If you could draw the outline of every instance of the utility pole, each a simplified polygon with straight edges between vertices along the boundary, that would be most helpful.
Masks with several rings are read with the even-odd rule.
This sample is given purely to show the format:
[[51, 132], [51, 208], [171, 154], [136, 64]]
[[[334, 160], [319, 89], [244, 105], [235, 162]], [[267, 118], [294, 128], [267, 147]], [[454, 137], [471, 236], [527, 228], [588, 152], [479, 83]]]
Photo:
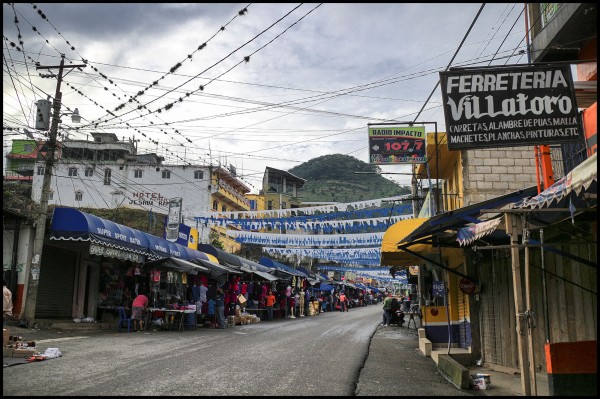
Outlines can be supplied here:
[[[29, 321], [35, 320], [35, 312], [40, 273], [40, 269], [47, 217], [48, 209], [48, 196], [53, 170], [55, 152], [57, 141], [58, 125], [60, 121], [60, 114], [62, 93], [60, 91], [64, 67], [64, 54], [61, 54], [61, 61], [59, 66], [39, 66], [35, 69], [51, 69], [58, 68], [57, 84], [55, 96], [53, 103], [53, 112], [51, 126], [49, 135], [42, 189], [41, 194], [39, 212], [36, 222], [36, 227], [31, 264], [29, 270], [25, 305], [24, 312], [24, 318]], [[87, 65], [71, 65], [66, 68], [73, 68], [84, 67]]]

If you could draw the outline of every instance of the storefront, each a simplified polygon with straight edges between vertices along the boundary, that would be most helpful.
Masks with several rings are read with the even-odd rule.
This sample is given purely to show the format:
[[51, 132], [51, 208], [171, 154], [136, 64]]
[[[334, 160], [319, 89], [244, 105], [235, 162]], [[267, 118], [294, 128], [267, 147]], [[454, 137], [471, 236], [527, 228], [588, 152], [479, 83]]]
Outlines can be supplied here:
[[[390, 227], [384, 235], [382, 245], [382, 265], [389, 266], [392, 274], [396, 274], [401, 270], [414, 266], [418, 266], [418, 301], [422, 316], [422, 324], [425, 329], [427, 338], [434, 344], [469, 348], [480, 345], [477, 339], [474, 343], [472, 333], [475, 328], [478, 332], [479, 316], [474, 310], [477, 306], [474, 295], [479, 293], [479, 283], [477, 265], [469, 255], [456, 243], [456, 232], [470, 223], [483, 223], [480, 219], [481, 210], [497, 208], [530, 196], [536, 191], [536, 187], [531, 187], [434, 216], [430, 218], [417, 218], [400, 221]], [[476, 290], [462, 290], [461, 286], [472, 283]]]
[[44, 246], [43, 266], [40, 280], [36, 318], [70, 318], [91, 317], [98, 322], [114, 322], [118, 317], [117, 308], [121, 306], [129, 308], [132, 301], [139, 292], [144, 292], [151, 300], [150, 306], [161, 307], [179, 307], [194, 303], [195, 289], [202, 283], [209, 285], [212, 270], [194, 261], [211, 262], [207, 254], [167, 240], [70, 208], [56, 208], [53, 215], [49, 245]]

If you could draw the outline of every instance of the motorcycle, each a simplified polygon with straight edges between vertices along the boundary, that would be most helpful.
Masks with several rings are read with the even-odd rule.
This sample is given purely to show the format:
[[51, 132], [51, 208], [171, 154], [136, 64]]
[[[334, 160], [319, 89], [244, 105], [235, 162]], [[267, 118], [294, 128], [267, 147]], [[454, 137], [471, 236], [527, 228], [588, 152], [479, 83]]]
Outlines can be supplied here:
[[404, 312], [400, 309], [397, 309], [390, 311], [391, 315], [391, 319], [389, 323], [390, 324], [395, 324], [401, 327], [405, 321], [405, 317]]

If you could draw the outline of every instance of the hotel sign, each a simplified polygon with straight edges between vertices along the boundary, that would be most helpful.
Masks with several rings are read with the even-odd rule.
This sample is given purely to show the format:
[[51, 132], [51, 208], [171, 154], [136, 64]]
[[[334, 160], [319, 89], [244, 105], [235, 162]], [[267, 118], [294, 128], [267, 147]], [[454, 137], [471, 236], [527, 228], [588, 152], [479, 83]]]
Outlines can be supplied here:
[[440, 78], [449, 150], [456, 150], [491, 147], [523, 146], [580, 141], [581, 127], [571, 74], [569, 65], [552, 65], [532, 66], [528, 65], [497, 68], [465, 69], [440, 72]]

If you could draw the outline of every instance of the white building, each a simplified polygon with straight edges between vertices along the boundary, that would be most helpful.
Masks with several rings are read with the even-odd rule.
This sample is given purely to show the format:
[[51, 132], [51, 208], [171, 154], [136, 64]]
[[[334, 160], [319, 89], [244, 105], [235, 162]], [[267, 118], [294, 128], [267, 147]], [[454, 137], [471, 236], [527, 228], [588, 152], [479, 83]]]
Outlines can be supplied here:
[[[122, 207], [135, 208], [167, 214], [169, 199], [182, 197], [182, 215], [185, 220], [193, 220], [196, 215], [211, 210], [211, 172], [209, 167], [204, 165], [162, 165], [163, 158], [155, 154], [135, 155], [136, 149], [131, 143], [119, 142], [114, 134], [93, 134], [95, 141], [62, 141], [62, 156], [55, 162], [50, 186], [49, 205], [111, 209]], [[32, 187], [32, 200], [40, 202], [45, 163], [39, 160], [35, 166]]]

